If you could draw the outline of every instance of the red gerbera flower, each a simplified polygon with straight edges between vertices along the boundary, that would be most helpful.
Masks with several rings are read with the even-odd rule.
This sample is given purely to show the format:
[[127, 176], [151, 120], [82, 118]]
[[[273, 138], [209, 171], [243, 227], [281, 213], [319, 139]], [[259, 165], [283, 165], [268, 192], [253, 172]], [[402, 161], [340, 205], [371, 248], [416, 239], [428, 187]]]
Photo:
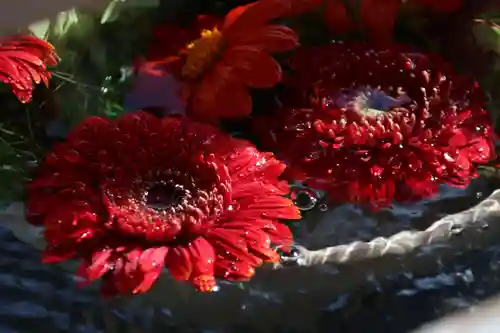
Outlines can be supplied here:
[[[185, 40], [187, 46], [180, 52], [179, 56], [169, 57], [166, 61], [169, 67], [185, 85], [183, 91], [183, 95], [191, 115], [204, 120], [245, 116], [251, 112], [252, 103], [248, 88], [270, 88], [280, 81], [282, 73], [279, 64], [269, 53], [289, 51], [298, 45], [298, 38], [291, 28], [279, 25], [274, 25], [267, 23], [284, 15], [287, 9], [287, 3], [280, 0], [260, 0], [249, 5], [238, 7], [229, 12], [222, 23], [202, 30], [199, 38], [195, 40]], [[203, 17], [204, 24], [197, 25], [201, 28], [209, 19]]]
[[293, 238], [288, 228], [277, 220], [299, 218], [299, 212], [290, 200], [282, 196], [288, 192], [287, 184], [277, 181], [285, 166], [270, 154], [260, 152], [249, 142], [232, 138], [212, 127], [177, 118], [159, 119], [143, 111], [125, 115], [116, 121], [99, 117], [89, 118], [70, 133], [67, 142], [59, 145], [46, 157], [37, 176], [28, 188], [28, 216], [31, 222], [44, 225], [48, 245], [43, 257], [43, 261], [50, 263], [72, 258], [82, 261], [78, 274], [90, 282], [102, 277], [104, 294], [142, 293], [149, 289], [165, 266], [174, 278], [191, 282], [199, 291], [211, 291], [215, 285], [215, 277], [235, 281], [247, 281], [254, 273], [254, 268], [267, 261], [276, 262], [280, 258], [271, 245], [289, 246]]
[[26, 103], [31, 100], [34, 87], [33, 82], [37, 84], [43, 82], [46, 86], [52, 74], [47, 70], [47, 66], [54, 66], [58, 63], [58, 58], [52, 45], [45, 41], [32, 36], [13, 36], [0, 41], [0, 80], [9, 85], [12, 91], [21, 102]]
[[284, 110], [272, 119], [266, 119], [255, 128], [260, 131], [268, 126], [262, 136], [267, 144], [278, 151], [278, 156], [290, 164], [292, 176], [305, 180], [312, 187], [329, 190], [332, 201], [364, 203], [379, 207], [390, 204], [392, 200], [407, 201], [423, 198], [438, 191], [438, 184], [465, 186], [477, 173], [475, 163], [484, 163], [495, 157], [489, 115], [484, 109], [483, 95], [476, 82], [465, 76], [454, 73], [451, 67], [434, 56], [408, 52], [402, 47], [387, 49], [373, 49], [363, 44], [348, 44], [336, 43], [326, 46], [299, 50], [293, 56], [291, 63], [296, 72], [289, 82], [288, 96], [300, 96], [299, 100], [286, 100]]

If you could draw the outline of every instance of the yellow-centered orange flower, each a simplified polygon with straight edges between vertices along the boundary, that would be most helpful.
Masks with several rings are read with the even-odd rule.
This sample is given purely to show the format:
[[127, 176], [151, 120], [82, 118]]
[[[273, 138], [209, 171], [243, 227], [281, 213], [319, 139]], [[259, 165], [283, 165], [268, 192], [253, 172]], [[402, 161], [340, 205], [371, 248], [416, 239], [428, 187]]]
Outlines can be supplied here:
[[228, 13], [222, 22], [212, 25], [210, 29], [201, 29], [201, 33], [198, 39], [188, 42], [186, 47], [177, 56], [168, 58], [167, 63], [170, 69], [184, 84], [182, 95], [190, 115], [203, 120], [213, 120], [223, 118], [234, 118], [248, 115], [252, 109], [252, 103], [249, 88], [263, 89], [272, 87], [281, 80], [282, 74], [280, 64], [269, 54], [288, 51], [298, 46], [298, 38], [294, 31], [285, 26], [268, 23], [284, 15], [288, 5], [286, 1], [280, 0], [260, 0], [249, 5], [237, 7]]

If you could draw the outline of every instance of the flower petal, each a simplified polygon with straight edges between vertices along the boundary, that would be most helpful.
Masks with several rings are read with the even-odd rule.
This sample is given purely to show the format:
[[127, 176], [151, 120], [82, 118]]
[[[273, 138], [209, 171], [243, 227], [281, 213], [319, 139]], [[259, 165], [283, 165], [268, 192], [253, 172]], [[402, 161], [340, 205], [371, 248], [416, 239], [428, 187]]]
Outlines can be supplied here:
[[232, 45], [236, 46], [239, 45], [244, 45], [265, 50], [272, 53], [283, 52], [289, 51], [297, 47], [299, 44], [298, 36], [293, 30], [285, 26], [277, 25], [267, 25], [259, 29], [242, 34]]
[[191, 276], [193, 269], [193, 265], [188, 248], [183, 246], [177, 246], [177, 247], [170, 249], [165, 260], [165, 265], [172, 277], [177, 280], [182, 281], [187, 281]]
[[293, 235], [289, 227], [284, 224], [277, 222], [273, 222], [273, 228], [266, 229], [269, 236], [272, 244], [278, 246], [283, 250], [288, 251], [293, 242]]
[[233, 69], [221, 66], [218, 66], [213, 72], [206, 75], [201, 84], [195, 92], [193, 97], [191, 114], [199, 119], [235, 118], [250, 115], [252, 108], [252, 102], [247, 88], [241, 81]]
[[213, 247], [205, 238], [199, 237], [189, 244], [189, 249], [193, 268], [190, 279], [198, 291], [205, 292], [209, 292], [213, 290], [216, 285], [216, 282], [214, 276], [214, 264], [216, 260], [216, 255]]
[[279, 18], [286, 14], [289, 7], [288, 1], [280, 0], [259, 0], [247, 5], [237, 7], [230, 11], [226, 16], [222, 27], [222, 31], [225, 37], [229, 40], [236, 40], [232, 38], [232, 34], [238, 35], [244, 32], [249, 32], [256, 28], [261, 27], [271, 20]]
[[272, 87], [281, 80], [281, 67], [279, 63], [265, 51], [249, 46], [240, 46], [231, 48], [224, 52], [222, 62], [231, 63], [234, 69], [235, 74], [246, 84], [250, 87], [263, 89]]
[[101, 251], [94, 253], [89, 264], [85, 263], [85, 262], [81, 264], [79, 271], [77, 275], [90, 282], [97, 280], [110, 270], [113, 267], [110, 263], [112, 252], [109, 248]]
[[240, 282], [248, 281], [255, 273], [254, 266], [244, 261], [240, 261], [224, 259], [218, 259], [215, 264], [215, 275], [227, 280], [231, 281]]
[[52, 74], [47, 70], [47, 66], [53, 66], [57, 64], [58, 58], [52, 45], [47, 42], [32, 36], [14, 36], [0, 41], [0, 81], [9, 84], [12, 91], [21, 102], [25, 103], [30, 101], [32, 96], [32, 92], [34, 88], [33, 83], [47, 83]]

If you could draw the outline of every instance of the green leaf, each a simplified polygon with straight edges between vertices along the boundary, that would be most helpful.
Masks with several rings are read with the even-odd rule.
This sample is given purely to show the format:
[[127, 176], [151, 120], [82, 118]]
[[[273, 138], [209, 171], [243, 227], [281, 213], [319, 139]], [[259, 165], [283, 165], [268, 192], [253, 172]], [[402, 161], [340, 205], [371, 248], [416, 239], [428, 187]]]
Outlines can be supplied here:
[[49, 34], [51, 26], [51, 22], [48, 18], [43, 20], [39, 21], [32, 24], [27, 28], [37, 37], [41, 39], [46, 40], [49, 38]]
[[473, 26], [472, 30], [474, 37], [479, 45], [486, 51], [492, 51], [500, 55], [500, 26], [492, 21], [478, 20]]
[[[46, 19], [36, 22], [32, 24], [28, 27], [33, 34], [39, 38], [47, 40], [57, 40], [62, 38], [66, 36], [69, 31], [74, 27], [81, 24], [81, 19], [83, 15], [78, 13], [76, 9], [71, 9], [71, 10], [59, 13], [53, 20]], [[87, 22], [88, 20], [84, 21]]]
[[134, 7], [139, 8], [137, 7], [146, 8], [154, 8], [159, 7], [160, 3], [160, 0], [126, 0], [123, 2], [123, 6], [128, 7]]
[[59, 13], [53, 23], [52, 32], [55, 37], [60, 38], [64, 36], [72, 27], [80, 22], [78, 13], [75, 8], [65, 12]]
[[106, 8], [102, 16], [101, 17], [101, 24], [109, 23], [114, 21], [119, 17], [119, 13], [122, 9], [120, 5], [124, 2], [121, 0], [112, 0]]

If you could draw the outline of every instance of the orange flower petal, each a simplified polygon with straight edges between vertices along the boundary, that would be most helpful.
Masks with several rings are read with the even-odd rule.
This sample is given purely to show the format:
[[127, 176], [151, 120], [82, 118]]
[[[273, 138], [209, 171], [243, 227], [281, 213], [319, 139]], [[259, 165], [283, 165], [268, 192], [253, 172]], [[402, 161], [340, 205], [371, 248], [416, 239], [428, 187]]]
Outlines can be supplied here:
[[290, 6], [287, 1], [281, 0], [260, 0], [248, 5], [235, 8], [226, 15], [221, 31], [228, 40], [236, 40], [232, 36], [233, 34], [238, 35], [245, 32], [249, 32], [264, 25], [274, 19], [284, 16], [287, 12]]
[[248, 246], [252, 253], [267, 262], [278, 262], [280, 258], [278, 254], [271, 246], [271, 240], [267, 233], [263, 230], [253, 229], [246, 229], [243, 236], [247, 242]]
[[285, 52], [296, 48], [299, 44], [299, 39], [296, 33], [291, 29], [285, 26], [277, 25], [267, 25], [255, 31], [248, 32], [238, 37], [238, 40], [232, 45], [250, 45], [256, 47], [262, 48], [269, 52], [275, 53], [276, 52]]
[[11, 90], [21, 102], [26, 103], [31, 101], [34, 84], [44, 83], [46, 86], [51, 76], [51, 74], [46, 67], [57, 65], [58, 59], [53, 46], [49, 43], [32, 36], [13, 36], [0, 40], [0, 81], [9, 85]]
[[[273, 225], [274, 228], [266, 230], [267, 231], [273, 245], [277, 245], [281, 246], [283, 250], [288, 251], [293, 242], [293, 235], [288, 226], [278, 222], [274, 222]], [[300, 218], [300, 213], [298, 213], [296, 217]]]
[[250, 6], [254, 5], [254, 3], [236, 7], [229, 12], [228, 13], [225, 17], [223, 24], [222, 29], [226, 29], [234, 23]]
[[171, 249], [168, 253], [165, 260], [165, 265], [174, 279], [181, 281], [187, 281], [191, 277], [192, 271], [192, 264], [189, 252], [187, 248], [183, 246], [179, 246]]
[[195, 286], [197, 290], [204, 292], [212, 291], [216, 285], [216, 282], [214, 276], [214, 263], [216, 260], [216, 256], [215, 251], [211, 244], [204, 238], [199, 237], [191, 243], [188, 248], [189, 250], [192, 262], [193, 268], [190, 279]]
[[244, 83], [253, 88], [270, 88], [272, 87], [281, 80], [282, 74], [281, 68], [278, 62], [266, 52], [260, 49], [249, 46], [240, 46], [229, 49], [225, 52], [222, 61], [233, 64], [234, 71]]
[[232, 118], [246, 116], [251, 113], [252, 105], [252, 101], [246, 86], [239, 80], [232, 68], [218, 64], [213, 72], [207, 74], [204, 78], [201, 84], [191, 97], [192, 101], [192, 115], [199, 119], [206, 120], [218, 118]]
[[243, 261], [239, 261], [224, 259], [218, 259], [215, 264], [215, 271], [216, 275], [225, 279], [229, 281], [240, 282], [249, 281], [255, 274], [255, 269], [252, 265], [247, 262]]

